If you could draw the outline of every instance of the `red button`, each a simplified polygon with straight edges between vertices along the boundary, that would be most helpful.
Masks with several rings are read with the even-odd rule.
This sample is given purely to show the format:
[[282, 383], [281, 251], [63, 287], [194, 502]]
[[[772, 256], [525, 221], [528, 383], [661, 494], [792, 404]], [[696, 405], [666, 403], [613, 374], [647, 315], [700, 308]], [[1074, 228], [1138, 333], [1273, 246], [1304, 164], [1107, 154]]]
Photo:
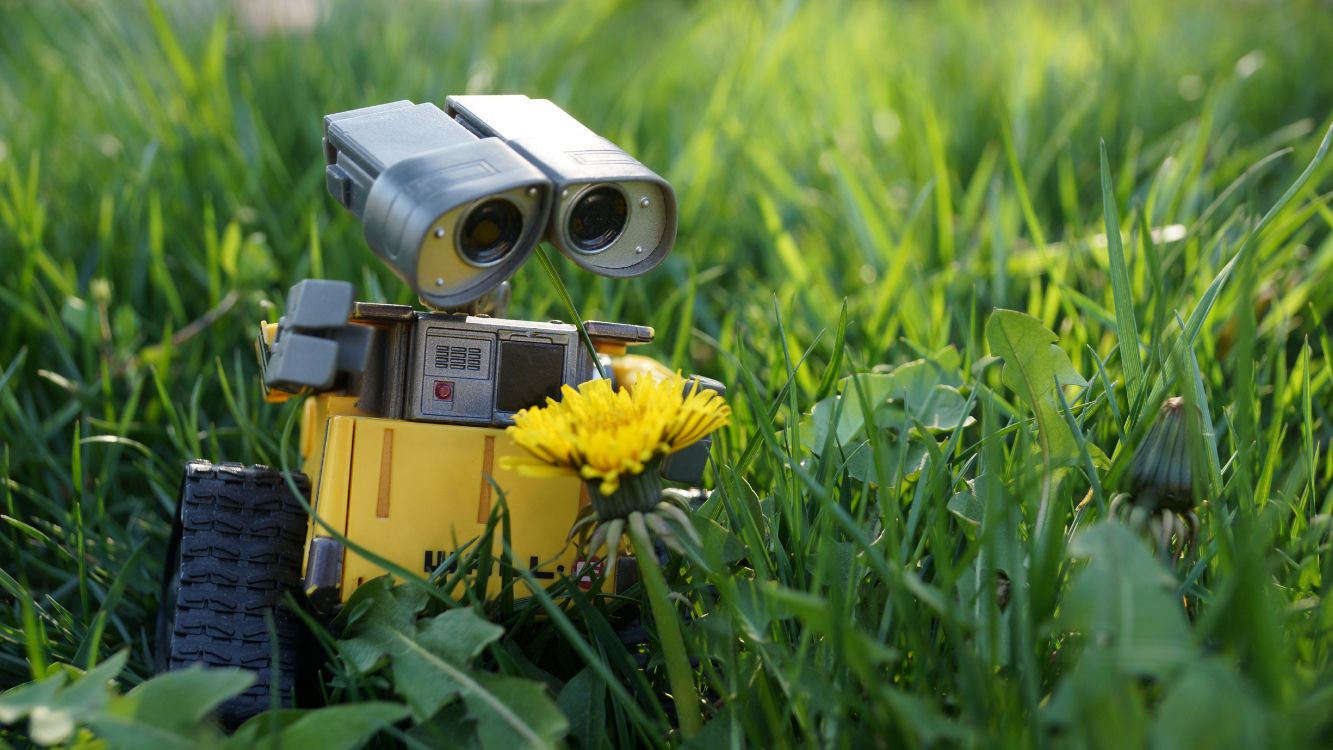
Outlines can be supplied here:
[[447, 401], [451, 401], [453, 397], [453, 393], [454, 383], [450, 381], [435, 381], [434, 386], [434, 395], [437, 400]]

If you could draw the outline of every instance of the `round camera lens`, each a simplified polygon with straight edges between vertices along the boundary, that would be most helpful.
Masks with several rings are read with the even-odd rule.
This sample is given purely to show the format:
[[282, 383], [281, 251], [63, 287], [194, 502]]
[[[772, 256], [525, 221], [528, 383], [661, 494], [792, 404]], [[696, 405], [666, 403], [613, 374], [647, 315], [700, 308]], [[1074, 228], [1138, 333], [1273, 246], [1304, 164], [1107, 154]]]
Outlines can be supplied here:
[[601, 186], [588, 191], [579, 198], [571, 210], [568, 225], [568, 235], [575, 248], [583, 252], [596, 252], [604, 249], [619, 237], [625, 226], [628, 215], [628, 206], [623, 194], [613, 187]]
[[480, 265], [494, 263], [511, 251], [517, 243], [522, 232], [523, 222], [520, 210], [511, 201], [496, 198], [487, 200], [471, 210], [463, 223], [459, 237], [459, 251], [470, 262]]

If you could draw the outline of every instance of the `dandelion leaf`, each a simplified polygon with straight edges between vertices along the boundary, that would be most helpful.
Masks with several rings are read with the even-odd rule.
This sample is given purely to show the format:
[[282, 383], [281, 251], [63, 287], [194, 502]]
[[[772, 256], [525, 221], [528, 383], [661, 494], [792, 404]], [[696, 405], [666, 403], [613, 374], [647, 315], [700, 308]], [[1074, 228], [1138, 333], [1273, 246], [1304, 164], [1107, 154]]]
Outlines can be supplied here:
[[1190, 664], [1171, 687], [1157, 712], [1157, 718], [1151, 730], [1151, 746], [1163, 748], [1210, 748], [1242, 750], [1248, 748], [1275, 746], [1267, 732], [1264, 707], [1231, 665], [1216, 657], [1207, 657]]
[[606, 743], [606, 702], [607, 686], [591, 667], [586, 667], [565, 684], [557, 699], [557, 705], [570, 722], [571, 735], [577, 740], [580, 747], [592, 748], [601, 747]]
[[483, 674], [476, 679], [482, 690], [471, 690], [464, 694], [464, 700], [477, 724], [477, 732], [481, 746], [487, 750], [512, 750], [519, 747], [554, 748], [568, 730], [568, 721], [548, 695], [543, 684], [532, 680], [499, 675]]
[[1110, 652], [1119, 671], [1139, 676], [1163, 678], [1193, 656], [1195, 648], [1180, 604], [1173, 594], [1177, 582], [1173, 576], [1155, 560], [1146, 545], [1125, 526], [1115, 521], [1103, 521], [1080, 533], [1071, 544], [1070, 553], [1073, 558], [1086, 558], [1088, 562], [1076, 575], [1062, 604], [1061, 623], [1066, 630], [1080, 634], [1085, 642]]
[[[257, 746], [268, 746], [261, 743], [271, 743], [273, 747], [306, 748], [320, 748], [324, 750], [354, 750], [381, 729], [406, 717], [409, 711], [406, 707], [395, 703], [381, 702], [365, 702], [333, 706], [305, 712], [270, 738], [258, 738]], [[236, 747], [248, 747], [252, 745], [236, 745]]]
[[1074, 436], [1060, 412], [1055, 387], [1069, 385], [1082, 386], [1088, 383], [1074, 368], [1067, 354], [1056, 345], [1058, 337], [1043, 326], [1037, 318], [1013, 310], [996, 309], [985, 326], [986, 337], [994, 354], [1003, 359], [1002, 379], [1005, 385], [1016, 393], [1035, 413], [1043, 452], [1051, 461], [1074, 456], [1078, 447]]
[[198, 725], [219, 705], [229, 698], [242, 692], [253, 683], [254, 677], [251, 672], [238, 669], [206, 669], [201, 665], [194, 665], [183, 670], [167, 672], [142, 683], [109, 705], [106, 712], [111, 715], [131, 719], [136, 723], [172, 732], [184, 732]]

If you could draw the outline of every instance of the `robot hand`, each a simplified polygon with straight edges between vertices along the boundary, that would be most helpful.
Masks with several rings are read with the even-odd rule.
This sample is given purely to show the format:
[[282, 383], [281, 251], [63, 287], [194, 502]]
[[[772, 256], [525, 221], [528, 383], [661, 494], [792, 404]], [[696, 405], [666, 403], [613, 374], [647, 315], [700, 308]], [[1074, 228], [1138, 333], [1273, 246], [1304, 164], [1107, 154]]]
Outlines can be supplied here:
[[263, 324], [257, 345], [265, 388], [290, 393], [325, 390], [334, 387], [340, 373], [359, 374], [366, 370], [376, 330], [369, 326], [348, 322], [353, 308], [353, 286], [348, 282], [308, 279], [291, 286], [287, 310], [277, 324]]
[[[712, 437], [708, 436], [696, 443], [667, 457], [661, 464], [660, 473], [664, 479], [692, 486], [699, 485], [702, 481], [704, 469], [710, 454]], [[610, 373], [617, 388], [629, 386], [639, 378], [666, 378], [673, 375], [668, 368], [652, 358], [640, 355], [623, 353], [622, 346], [615, 355], [605, 357], [603, 361], [609, 365]], [[688, 378], [686, 389], [699, 388], [715, 391], [720, 395], [725, 395], [727, 389], [723, 383], [700, 375], [693, 375]]]

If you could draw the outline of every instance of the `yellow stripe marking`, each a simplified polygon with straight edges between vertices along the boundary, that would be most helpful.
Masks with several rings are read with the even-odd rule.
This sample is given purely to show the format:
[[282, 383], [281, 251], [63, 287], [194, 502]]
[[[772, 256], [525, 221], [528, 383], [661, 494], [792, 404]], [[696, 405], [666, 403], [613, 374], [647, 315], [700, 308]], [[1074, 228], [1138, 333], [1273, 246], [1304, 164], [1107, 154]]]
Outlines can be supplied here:
[[376, 511], [377, 518], [388, 518], [389, 512], [394, 433], [393, 429], [385, 429], [383, 433], [379, 483]]

